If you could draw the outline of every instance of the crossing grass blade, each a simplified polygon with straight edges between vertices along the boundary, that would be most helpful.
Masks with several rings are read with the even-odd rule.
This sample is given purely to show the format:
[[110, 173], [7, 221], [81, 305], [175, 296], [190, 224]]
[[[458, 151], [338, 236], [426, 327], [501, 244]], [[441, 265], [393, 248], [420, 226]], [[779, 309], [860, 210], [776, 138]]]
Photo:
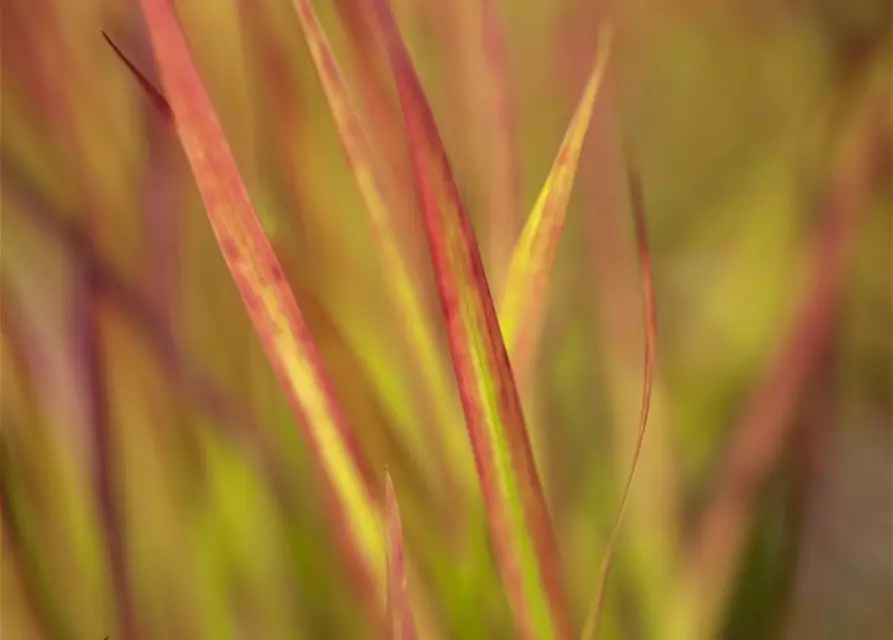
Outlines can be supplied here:
[[518, 395], [477, 244], [465, 206], [460, 199], [443, 145], [414, 67], [386, 0], [375, 0], [376, 13], [394, 75], [412, 158], [415, 181], [444, 314], [452, 359], [483, 495], [492, 539], [509, 602], [520, 637], [541, 640], [570, 637], [558, 559], [543, 493], [535, 466]]
[[387, 557], [388, 579], [388, 611], [390, 634], [391, 640], [415, 640], [416, 636], [415, 628], [408, 591], [406, 571], [404, 561], [404, 546], [400, 511], [390, 474], [386, 474], [385, 485], [385, 514], [387, 525], [388, 552]]
[[280, 264], [262, 228], [209, 97], [195, 65], [188, 44], [170, 0], [140, 0], [164, 90], [181, 143], [191, 167], [214, 234], [255, 329], [291, 407], [316, 458], [328, 501], [333, 530], [337, 532], [350, 572], [372, 612], [383, 612], [386, 599], [385, 534], [381, 505], [372, 488], [372, 476], [355, 443], [352, 431], [337, 403], [322, 362]]
[[327, 38], [309, 0], [293, 0], [294, 6], [320, 82], [340, 136], [343, 150], [360, 192], [370, 225], [377, 241], [379, 259], [394, 306], [400, 313], [405, 326], [409, 345], [426, 390], [431, 393], [438, 429], [421, 430], [415, 429], [403, 434], [413, 447], [421, 451], [444, 451], [446, 467], [440, 470], [447, 486], [454, 486], [473, 477], [465, 441], [460, 430], [451, 427], [458, 421], [450, 391], [450, 382], [445, 374], [431, 324], [422, 305], [422, 301], [398, 243], [392, 224], [387, 195], [382, 185], [380, 166]]
[[644, 441], [650, 406], [657, 340], [657, 322], [652, 265], [644, 215], [644, 200], [639, 173], [632, 167], [628, 173], [636, 244], [639, 262], [645, 334], [643, 388], [637, 437], [630, 468], [621, 498], [619, 509], [605, 550], [594, 597], [585, 621], [581, 640], [594, 640], [603, 606], [604, 595], [630, 491]]
[[513, 252], [499, 311], [500, 322], [518, 384], [523, 388], [533, 366], [542, 326], [548, 287], [565, 221], [567, 209], [580, 157], [599, 91], [606, 72], [612, 40], [612, 28], [604, 25], [599, 31], [598, 48], [595, 61], [584, 91], [544, 185], [541, 190]]

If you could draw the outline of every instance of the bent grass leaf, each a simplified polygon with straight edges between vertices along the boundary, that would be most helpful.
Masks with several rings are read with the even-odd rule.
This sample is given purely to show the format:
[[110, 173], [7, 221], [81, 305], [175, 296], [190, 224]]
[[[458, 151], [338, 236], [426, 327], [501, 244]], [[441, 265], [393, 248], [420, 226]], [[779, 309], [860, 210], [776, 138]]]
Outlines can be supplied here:
[[371, 489], [371, 476], [354, 441], [353, 435], [334, 397], [331, 385], [292, 291], [288, 285], [281, 266], [255, 212], [217, 116], [199, 74], [170, 0], [141, 0], [141, 4], [165, 93], [169, 102], [177, 132], [193, 172], [212, 229], [253, 324], [290, 405], [299, 420], [323, 478], [334, 528], [338, 533], [353, 577], [375, 611], [382, 611], [386, 600], [385, 534], [380, 505]]
[[612, 41], [612, 28], [607, 26], [600, 28], [596, 58], [584, 91], [544, 185], [541, 190], [513, 252], [499, 311], [500, 324], [519, 386], [523, 389], [532, 368], [542, 327], [547, 291], [565, 221], [567, 209], [582, 149], [592, 116], [598, 93], [605, 75]]
[[635, 238], [639, 262], [645, 335], [644, 346], [644, 358], [643, 389], [636, 442], [629, 472], [623, 491], [615, 522], [606, 546], [593, 600], [584, 625], [581, 640], [594, 640], [603, 606], [604, 594], [628, 499], [644, 440], [650, 406], [654, 366], [657, 343], [657, 323], [652, 264], [647, 235], [644, 212], [644, 199], [639, 175], [635, 169], [629, 169], [629, 181]]
[[461, 200], [434, 119], [410, 57], [386, 0], [375, 0], [376, 11], [392, 67], [411, 152], [415, 180], [445, 318], [451, 354], [483, 495], [493, 544], [519, 636], [539, 640], [570, 637], [558, 560], [541, 485], [537, 474], [518, 395], [478, 248], [467, 212]]
[[[394, 304], [403, 316], [410, 346], [420, 374], [432, 396], [439, 429], [430, 429], [426, 432], [415, 428], [403, 434], [420, 451], [440, 451], [446, 446], [447, 486], [473, 478], [466, 452], [467, 443], [459, 430], [452, 428], [458, 417], [453, 407], [449, 383], [444, 373], [438, 348], [414, 281], [405, 262], [391, 223], [386, 196], [380, 182], [373, 150], [333, 52], [309, 0], [294, 0], [294, 6], [321, 85], [327, 100], [337, 128], [345, 155], [363, 200], [368, 219], [377, 240], [382, 269]], [[444, 441], [434, 443], [421, 441], [423, 436]]]

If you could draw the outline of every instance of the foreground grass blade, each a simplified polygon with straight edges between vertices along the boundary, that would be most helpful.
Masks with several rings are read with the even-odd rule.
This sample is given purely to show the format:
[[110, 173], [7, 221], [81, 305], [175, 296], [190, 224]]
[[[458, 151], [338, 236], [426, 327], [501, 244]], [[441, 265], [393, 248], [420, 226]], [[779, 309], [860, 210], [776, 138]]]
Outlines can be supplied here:
[[598, 623], [603, 606], [604, 594], [630, 491], [642, 448], [649, 414], [657, 338], [657, 323], [652, 266], [644, 216], [644, 200], [638, 173], [632, 168], [629, 173], [631, 200], [635, 231], [635, 238], [640, 268], [645, 336], [644, 349], [644, 360], [643, 389], [637, 437], [630, 469], [623, 491], [617, 516], [606, 547], [593, 600], [584, 625], [581, 640], [593, 640], [596, 635]]
[[[377, 240], [382, 269], [394, 304], [403, 316], [410, 346], [420, 374], [432, 397], [438, 428], [423, 432], [420, 428], [404, 434], [414, 448], [423, 451], [445, 451], [447, 468], [442, 470], [449, 487], [474, 476], [468, 461], [467, 445], [460, 431], [452, 427], [458, 419], [450, 392], [449, 381], [445, 375], [435, 337], [392, 227], [390, 214], [379, 178], [373, 151], [332, 50], [309, 0], [294, 0], [294, 6], [324, 92], [341, 139], [344, 152], [362, 197], [370, 224]], [[432, 443], [423, 441], [424, 436], [436, 440]]]
[[386, 474], [385, 516], [387, 523], [387, 537], [388, 541], [387, 554], [388, 610], [390, 637], [394, 640], [414, 640], [416, 636], [407, 585], [407, 578], [404, 563], [404, 546], [400, 511], [390, 474]]
[[554, 264], [580, 156], [600, 88], [606, 71], [612, 40], [612, 28], [608, 26], [600, 29], [596, 59], [584, 91], [549, 174], [530, 214], [513, 252], [499, 311], [500, 322], [518, 384], [523, 388], [533, 365], [544, 315], [546, 292]]
[[484, 498], [494, 549], [520, 637], [539, 640], [570, 637], [557, 556], [545, 502], [533, 458], [519, 399], [469, 217], [460, 198], [427, 100], [386, 0], [377, 0], [375, 6], [394, 74], [413, 161], [415, 179], [445, 318], [452, 358]]
[[270, 243], [262, 229], [209, 98], [191, 56], [190, 50], [169, 0], [142, 0], [141, 4], [165, 92], [170, 104], [179, 138], [191, 166], [215, 236], [253, 324], [289, 402], [299, 421], [320, 469], [329, 500], [333, 522], [354, 577], [375, 610], [382, 611], [385, 601], [385, 537], [380, 505], [371, 489], [371, 477], [352, 438], [352, 433], [335, 400], [329, 382], [296, 301]]

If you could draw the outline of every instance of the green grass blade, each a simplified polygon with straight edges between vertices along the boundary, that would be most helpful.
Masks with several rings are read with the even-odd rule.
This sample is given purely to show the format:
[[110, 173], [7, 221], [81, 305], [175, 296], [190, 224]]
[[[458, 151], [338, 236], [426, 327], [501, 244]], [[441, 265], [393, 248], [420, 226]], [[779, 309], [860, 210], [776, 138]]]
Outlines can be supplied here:
[[441, 140], [423, 90], [387, 3], [377, 0], [376, 9], [393, 70], [413, 161], [414, 175], [446, 323], [452, 359], [472, 445], [498, 563], [519, 634], [524, 638], [568, 638], [570, 633], [563, 594], [563, 587], [547, 509], [533, 458], [518, 395], [478, 248], [467, 212], [459, 196]]
[[554, 264], [580, 156], [589, 126], [599, 90], [606, 72], [613, 32], [609, 26], [600, 30], [597, 56], [584, 91], [549, 174], [542, 188], [513, 252], [499, 311], [500, 322], [518, 384], [524, 387], [532, 367], [542, 327], [548, 285]]
[[642, 298], [645, 334], [643, 388], [637, 437], [630, 468], [621, 498], [619, 509], [605, 550], [594, 597], [585, 622], [581, 640], [593, 640], [596, 636], [598, 623], [603, 606], [605, 588], [609, 577], [613, 559], [630, 491], [644, 441], [650, 406], [657, 338], [657, 323], [652, 264], [647, 236], [644, 212], [644, 202], [639, 175], [635, 170], [630, 170], [629, 177], [633, 217], [642, 288]]
[[367, 602], [380, 612], [385, 603], [385, 534], [380, 505], [371, 486], [371, 476], [354, 441], [352, 431], [337, 404], [322, 363], [281, 266], [261, 226], [208, 95], [197, 70], [170, 0], [142, 0], [141, 4], [164, 89], [172, 111], [177, 132], [193, 172], [215, 236], [253, 324], [287, 398], [304, 431], [312, 452], [316, 456], [329, 500], [334, 526], [338, 532], [353, 576], [368, 598]]

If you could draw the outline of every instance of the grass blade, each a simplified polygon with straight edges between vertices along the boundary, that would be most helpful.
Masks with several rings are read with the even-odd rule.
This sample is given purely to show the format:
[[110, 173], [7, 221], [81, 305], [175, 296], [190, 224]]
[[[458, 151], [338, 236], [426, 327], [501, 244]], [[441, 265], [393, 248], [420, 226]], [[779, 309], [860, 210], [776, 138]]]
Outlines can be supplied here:
[[391, 640], [414, 640], [416, 636], [407, 585], [407, 578], [404, 563], [404, 546], [400, 511], [390, 474], [386, 474], [385, 516], [387, 523], [388, 552], [387, 557], [388, 577], [388, 610]]
[[652, 264], [648, 242], [644, 213], [644, 202], [639, 175], [632, 169], [628, 172], [637, 251], [639, 260], [642, 289], [642, 300], [645, 331], [643, 389], [637, 437], [630, 468], [621, 498], [617, 516], [606, 547], [593, 600], [584, 625], [582, 640], [591, 640], [595, 638], [604, 599], [604, 594], [630, 491], [644, 441], [650, 406], [657, 338], [657, 323]]
[[250, 317], [290, 405], [301, 424], [324, 480], [333, 520], [354, 577], [376, 611], [385, 603], [385, 538], [380, 506], [371, 489], [371, 476], [355, 444], [352, 432], [337, 404], [319, 356], [281, 266], [261, 226], [208, 95], [197, 70], [170, 0], [142, 0], [141, 4], [165, 92], [173, 114], [177, 132], [193, 172], [215, 236]]
[[516, 133], [516, 114], [513, 105], [514, 92], [509, 76], [506, 41], [501, 22], [497, 3], [492, 0], [479, 0], [479, 17], [483, 50], [480, 62], [480, 72], [476, 74], [478, 90], [483, 93], [484, 135], [486, 159], [482, 166], [491, 179], [487, 187], [488, 235], [492, 289], [497, 295], [504, 290], [504, 280], [513, 248], [514, 239], [521, 221], [519, 206], [520, 166]]
[[120, 49], [104, 30], [101, 31], [103, 37], [118, 57], [130, 71], [141, 87], [152, 104], [167, 121], [173, 123], [173, 114], [169, 105], [165, 97], [157, 88]]
[[519, 385], [523, 387], [533, 364], [543, 321], [547, 289], [553, 267], [579, 160], [598, 94], [606, 71], [612, 39], [612, 31], [609, 25], [600, 30], [597, 56], [584, 91], [549, 174], [514, 249], [501, 302], [499, 317], [503, 335], [511, 355], [513, 368]]
[[[431, 393], [437, 422], [442, 428], [425, 431], [414, 429], [404, 435], [415, 449], [423, 451], [445, 451], [447, 456], [442, 473], [447, 477], [447, 486], [454, 486], [455, 482], [473, 478], [465, 442], [460, 431], [450, 427], [457, 422], [448, 380], [445, 375], [436, 341], [414, 282], [403, 256], [391, 223], [387, 198], [381, 185], [376, 159], [370, 142], [329, 43], [309, 0], [294, 0], [294, 6], [319, 79], [337, 127], [345, 154], [363, 200], [370, 225], [377, 239], [381, 264], [394, 305], [403, 316], [410, 348], [427, 390]], [[434, 441], [423, 442], [425, 436]]]
[[446, 323], [452, 358], [484, 498], [492, 538], [509, 601], [520, 637], [541, 639], [570, 637], [558, 561], [544, 498], [534, 462], [517, 391], [471, 223], [461, 200], [428, 102], [386, 0], [377, 0], [376, 9], [395, 79], [412, 156], [416, 184]]

